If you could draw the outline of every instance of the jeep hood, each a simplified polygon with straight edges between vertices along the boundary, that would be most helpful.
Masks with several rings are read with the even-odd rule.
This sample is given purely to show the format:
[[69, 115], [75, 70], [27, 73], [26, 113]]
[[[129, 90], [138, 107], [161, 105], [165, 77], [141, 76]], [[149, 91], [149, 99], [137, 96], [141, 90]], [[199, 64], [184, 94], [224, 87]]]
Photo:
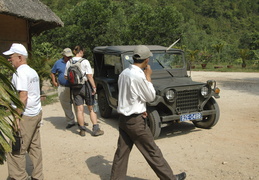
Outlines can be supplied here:
[[152, 78], [152, 82], [156, 90], [158, 90], [162, 91], [166, 88], [172, 87], [176, 87], [193, 86], [201, 86], [205, 84], [205, 83], [198, 82], [192, 81], [191, 77], [185, 76], [179, 76], [179, 74], [175, 74], [175, 75], [172, 73], [174, 75], [173, 77], [171, 76], [166, 71], [164, 72], [158, 72], [160, 73], [155, 72], [155, 74], [153, 71]]

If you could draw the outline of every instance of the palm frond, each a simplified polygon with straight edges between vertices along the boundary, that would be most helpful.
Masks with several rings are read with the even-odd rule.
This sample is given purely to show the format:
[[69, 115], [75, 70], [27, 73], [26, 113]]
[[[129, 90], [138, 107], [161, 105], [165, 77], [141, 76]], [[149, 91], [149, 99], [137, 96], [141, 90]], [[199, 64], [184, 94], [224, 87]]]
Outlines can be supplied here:
[[[6, 162], [6, 158], [5, 151], [1, 143], [0, 144], [0, 165], [4, 163], [5, 160]], [[0, 137], [3, 137], [3, 135], [0, 130]]]
[[10, 61], [9, 63], [6, 59], [3, 58], [0, 58], [0, 64], [4, 67], [11, 71], [11, 72], [15, 72], [15, 70], [11, 64], [10, 65]]
[[16, 117], [20, 117], [15, 108], [23, 109], [24, 107], [22, 103], [19, 99], [18, 94], [16, 90], [10, 81], [3, 72], [2, 69], [6, 69], [8, 73], [13, 72], [11, 73], [15, 73], [15, 70], [9, 62], [2, 58], [0, 58], [1, 71], [0, 76], [0, 164], [3, 164], [6, 160], [5, 153], [11, 151], [11, 147], [7, 140], [9, 140], [14, 143], [15, 140], [13, 136], [14, 127], [16, 122], [15, 119]]

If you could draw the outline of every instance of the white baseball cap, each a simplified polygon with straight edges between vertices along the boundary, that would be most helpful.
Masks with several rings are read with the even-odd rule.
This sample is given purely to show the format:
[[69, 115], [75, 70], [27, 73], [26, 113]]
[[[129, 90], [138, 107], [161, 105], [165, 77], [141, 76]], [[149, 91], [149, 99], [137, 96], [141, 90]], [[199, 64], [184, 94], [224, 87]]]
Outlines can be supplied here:
[[62, 53], [62, 55], [66, 56], [67, 57], [72, 57], [73, 55], [72, 50], [69, 48], [65, 48]]
[[27, 57], [28, 55], [26, 48], [21, 44], [17, 43], [13, 43], [11, 47], [8, 51], [3, 52], [4, 55], [10, 55], [16, 53], [23, 55]]
[[134, 53], [133, 57], [138, 60], [144, 60], [152, 56], [153, 56], [153, 55], [147, 46], [143, 45], [140, 45], [136, 46], [133, 53]]

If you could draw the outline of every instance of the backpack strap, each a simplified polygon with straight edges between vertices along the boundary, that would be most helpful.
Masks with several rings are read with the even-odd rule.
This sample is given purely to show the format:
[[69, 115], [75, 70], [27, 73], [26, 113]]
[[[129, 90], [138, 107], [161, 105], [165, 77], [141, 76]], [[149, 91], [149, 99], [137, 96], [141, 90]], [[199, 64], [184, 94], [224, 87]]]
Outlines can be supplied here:
[[[80, 63], [84, 60], [87, 60], [84, 58], [82, 58], [77, 61], [78, 62]], [[73, 63], [73, 59], [68, 60], [70, 61], [70, 65], [71, 64], [75, 64], [76, 62], [74, 63]]]
[[[77, 61], [78, 62], [81, 64], [82, 61], [87, 59], [83, 58], [82, 58]], [[81, 75], [83, 75], [83, 78], [86, 74], [85, 73]], [[81, 66], [81, 68], [82, 68], [82, 67]]]
[[80, 63], [84, 60], [87, 60], [85, 58], [81, 58], [79, 61]]

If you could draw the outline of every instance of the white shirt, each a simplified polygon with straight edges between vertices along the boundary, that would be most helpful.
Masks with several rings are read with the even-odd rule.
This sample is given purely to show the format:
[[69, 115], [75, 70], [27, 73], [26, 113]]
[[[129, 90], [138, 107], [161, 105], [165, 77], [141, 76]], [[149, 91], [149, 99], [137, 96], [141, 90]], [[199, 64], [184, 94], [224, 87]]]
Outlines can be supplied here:
[[[81, 70], [83, 75], [88, 74], [93, 74], [91, 66], [88, 60], [86, 59], [84, 59], [81, 63]], [[69, 60], [66, 64], [66, 68], [64, 74], [66, 77], [67, 75], [67, 71], [70, 66], [70, 62]], [[80, 60], [82, 58], [80, 57], [73, 57], [72, 60], [72, 62], [76, 62]], [[85, 81], [87, 81], [87, 77], [85, 75], [84, 77]]]
[[28, 95], [28, 97], [24, 112], [23, 113], [24, 115], [29, 116], [34, 116], [38, 115], [42, 108], [41, 109], [40, 92], [40, 82], [39, 77], [36, 71], [30, 67], [26, 64], [23, 64], [17, 68], [17, 74], [13, 73], [12, 83], [18, 92], [19, 91], [27, 91]]
[[127, 116], [134, 114], [140, 114], [146, 111], [146, 102], [151, 102], [155, 100], [156, 95], [155, 90], [152, 83], [148, 81], [147, 80], [145, 75], [142, 69], [137, 66], [133, 65], [131, 65], [127, 68], [120, 74], [118, 82], [119, 93], [118, 100], [118, 105], [117, 110], [118, 112]]

